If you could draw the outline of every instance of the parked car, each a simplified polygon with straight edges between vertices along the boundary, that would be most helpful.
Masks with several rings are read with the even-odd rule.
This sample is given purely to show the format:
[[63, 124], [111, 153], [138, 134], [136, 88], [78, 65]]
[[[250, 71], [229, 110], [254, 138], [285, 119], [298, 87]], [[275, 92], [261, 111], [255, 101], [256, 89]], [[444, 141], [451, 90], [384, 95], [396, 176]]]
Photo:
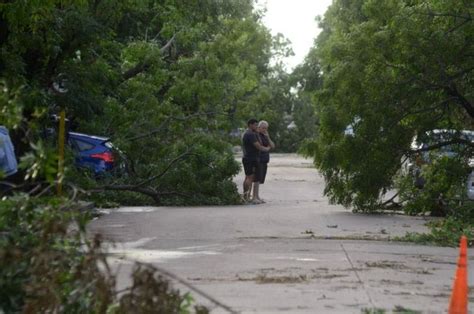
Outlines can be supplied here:
[[68, 132], [68, 144], [74, 152], [75, 165], [81, 168], [89, 169], [97, 175], [106, 173], [118, 168], [123, 169], [122, 155], [120, 151], [114, 147], [109, 138], [73, 132]]
[[[418, 188], [423, 188], [425, 183], [422, 172], [421, 166], [424, 164], [430, 163], [432, 158], [443, 157], [443, 156], [452, 157], [457, 156], [459, 149], [462, 148], [463, 144], [454, 144], [450, 145], [444, 146], [432, 151], [423, 151], [419, 152], [409, 159], [406, 166], [408, 171], [414, 176], [415, 184]], [[418, 150], [440, 143], [447, 141], [454, 138], [459, 138], [474, 143], [474, 131], [466, 130], [459, 131], [455, 130], [438, 129], [427, 132], [419, 137], [415, 137], [410, 148], [414, 151]], [[474, 200], [474, 157], [469, 159], [470, 172], [466, 184], [466, 191], [468, 199]]]

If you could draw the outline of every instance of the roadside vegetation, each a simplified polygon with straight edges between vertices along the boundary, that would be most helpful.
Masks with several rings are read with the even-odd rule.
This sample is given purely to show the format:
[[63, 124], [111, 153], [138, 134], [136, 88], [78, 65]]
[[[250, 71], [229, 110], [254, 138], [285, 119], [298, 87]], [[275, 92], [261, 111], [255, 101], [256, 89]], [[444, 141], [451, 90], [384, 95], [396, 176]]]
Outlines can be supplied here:
[[149, 266], [136, 264], [133, 272], [130, 287], [119, 292], [116, 287], [116, 276], [108, 264], [106, 252], [101, 245], [101, 240], [98, 235], [93, 239], [86, 239], [85, 227], [90, 217], [80, 210], [80, 205], [72, 199], [52, 197], [38, 197], [22, 193], [0, 202], [0, 290], [0, 309], [2, 313], [127, 313], [135, 312], [144, 313], [209, 313], [206, 308], [196, 305], [190, 294], [181, 294], [178, 290], [171, 288], [169, 281], [153, 268]]
[[[306, 142], [301, 151], [315, 159], [315, 164], [326, 180], [326, 194], [332, 202], [341, 204], [356, 211], [369, 212], [391, 209], [402, 210], [411, 215], [429, 214], [448, 218], [434, 226], [432, 234], [418, 237], [411, 235], [405, 238], [410, 240], [426, 237], [441, 245], [457, 245], [461, 232], [471, 236], [474, 219], [474, 201], [467, 198], [467, 183], [469, 174], [473, 171], [474, 141], [462, 135], [474, 129], [474, 106], [472, 102], [474, 89], [473, 6], [466, 2], [453, 2], [445, 0], [413, 1], [334, 1], [320, 22], [321, 32], [303, 64], [294, 71], [299, 100], [314, 105], [318, 124], [317, 136]], [[423, 145], [414, 146], [414, 139], [424, 137], [434, 130], [444, 130], [445, 136], [431, 139]], [[394, 191], [398, 194], [392, 198], [386, 196]]]
[[[292, 53], [287, 41], [281, 36], [273, 38], [260, 21], [261, 12], [255, 11], [251, 0], [227, 2], [211, 0], [205, 1], [86, 1], [11, 2], [1, 5], [1, 86], [10, 92], [2, 97], [17, 97], [3, 112], [1, 124], [9, 114], [21, 112], [22, 118], [10, 127], [18, 157], [34, 151], [40, 155], [56, 153], [54, 139], [43, 137], [45, 129], [58, 127], [50, 118], [65, 109], [70, 131], [108, 137], [123, 152], [125, 165], [119, 176], [102, 176], [100, 180], [83, 170], [75, 171], [72, 161], [65, 163], [71, 173], [64, 180], [80, 186], [98, 203], [178, 205], [215, 204], [234, 204], [241, 201], [231, 178], [240, 170], [233, 157], [232, 146], [240, 142], [239, 129], [245, 128], [245, 121], [250, 117], [267, 120], [272, 127], [273, 136], [283, 150], [296, 150], [296, 138], [287, 127], [292, 118], [292, 96], [289, 92], [289, 75], [284, 72], [278, 59]], [[33, 120], [38, 121], [34, 129], [30, 124]], [[274, 65], [269, 62], [273, 55], [276, 59]]]
[[367, 309], [362, 309], [361, 313], [364, 314], [384, 314], [388, 313], [399, 314], [418, 314], [422, 312], [418, 311], [405, 308], [402, 306], [397, 306], [392, 310], [394, 311], [388, 311], [384, 309], [379, 308]]

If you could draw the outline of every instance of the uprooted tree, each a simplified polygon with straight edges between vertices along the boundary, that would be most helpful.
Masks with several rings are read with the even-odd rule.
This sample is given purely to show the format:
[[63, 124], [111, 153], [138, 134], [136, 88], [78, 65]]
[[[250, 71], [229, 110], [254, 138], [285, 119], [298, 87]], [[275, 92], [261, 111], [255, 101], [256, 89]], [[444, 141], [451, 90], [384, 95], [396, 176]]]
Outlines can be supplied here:
[[[14, 109], [11, 104], [7, 111], [22, 111], [22, 121], [10, 125], [19, 156], [27, 152], [42, 156], [38, 149], [48, 150], [48, 145], [37, 145], [32, 149], [27, 142], [42, 143], [41, 128], [32, 128], [30, 121], [39, 119], [41, 127], [47, 126], [49, 115], [58, 113], [58, 108], [65, 108], [73, 130], [108, 137], [127, 155], [127, 173], [119, 177], [105, 177], [98, 181], [74, 170], [71, 162], [66, 180], [71, 180], [92, 192], [101, 192], [99, 197], [111, 198], [102, 191], [131, 191], [146, 195], [148, 200], [131, 193], [117, 193], [113, 195], [120, 202], [150, 202], [161, 204], [203, 204], [234, 203], [238, 201], [237, 191], [231, 179], [239, 169], [232, 156], [230, 130], [243, 126], [249, 114], [269, 120], [276, 133], [277, 128], [286, 129], [280, 110], [290, 110], [287, 84], [279, 84], [277, 69], [268, 64], [272, 53], [291, 54], [284, 39], [273, 40], [269, 32], [260, 22], [260, 12], [254, 10], [252, 1], [151, 1], [78, 1], [10, 2], [0, 5], [0, 69], [3, 86], [17, 92]], [[271, 104], [281, 94], [281, 105]], [[56, 93], [58, 84], [65, 93]]]
[[[70, 312], [127, 313], [131, 311], [166, 313], [208, 313], [207, 309], [195, 305], [190, 295], [182, 295], [156, 274], [156, 269], [136, 268], [131, 289], [118, 292], [99, 240], [86, 238], [85, 227], [91, 216], [81, 210], [78, 198], [91, 191], [106, 201], [112, 197], [121, 202], [154, 202], [160, 204], [212, 204], [238, 202], [237, 191], [230, 178], [239, 170], [231, 151], [229, 130], [242, 126], [247, 114], [254, 113], [274, 94], [270, 88], [259, 87], [264, 82], [276, 82], [277, 78], [268, 62], [271, 54], [276, 48], [287, 54], [286, 46], [274, 44], [268, 30], [260, 24], [259, 12], [253, 10], [253, 1], [190, 0], [182, 1], [85, 1], [3, 1], [0, 5], [0, 124], [9, 127], [21, 166], [20, 181], [6, 193], [2, 190], [0, 206], [0, 312]], [[45, 128], [55, 127], [49, 118], [65, 107], [72, 131], [108, 136], [126, 155], [127, 170], [121, 174], [95, 178], [74, 168], [71, 154], [64, 182], [67, 193], [55, 198], [54, 187], [57, 181], [57, 154], [53, 140], [45, 136]], [[266, 111], [278, 118], [269, 105]], [[286, 92], [286, 88], [279, 88], [278, 93]]]
[[[464, 130], [474, 128], [474, 106], [473, 101], [474, 83], [474, 25], [473, 21], [474, 7], [468, 0], [455, 2], [444, 0], [416, 1], [375, 1], [367, 0], [349, 1], [339, 0], [332, 3], [320, 24], [323, 30], [315, 42], [315, 46], [299, 71], [306, 72], [312, 67], [316, 70], [299, 78], [297, 88], [314, 103], [320, 124], [318, 137], [306, 146], [306, 153], [315, 157], [315, 163], [326, 179], [326, 192], [332, 201], [361, 210], [369, 210], [381, 208], [383, 198], [387, 191], [393, 189], [404, 159], [418, 152], [410, 146], [414, 137], [434, 129]], [[458, 158], [449, 159], [460, 167], [466, 167], [469, 158], [473, 156], [473, 143], [460, 137], [458, 132], [453, 132], [452, 136], [423, 149], [428, 150], [458, 144]], [[457, 177], [449, 179], [452, 184], [459, 186], [466, 182], [467, 171], [460, 176], [456, 171], [432, 171], [436, 181], [441, 180], [441, 173]], [[319, 80], [320, 85], [308, 84]]]

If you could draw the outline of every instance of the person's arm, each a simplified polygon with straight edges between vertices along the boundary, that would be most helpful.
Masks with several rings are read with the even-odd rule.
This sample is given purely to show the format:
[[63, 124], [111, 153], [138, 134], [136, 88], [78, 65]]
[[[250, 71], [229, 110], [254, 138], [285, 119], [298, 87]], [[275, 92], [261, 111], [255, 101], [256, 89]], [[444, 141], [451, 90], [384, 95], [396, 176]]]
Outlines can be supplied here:
[[264, 133], [262, 133], [267, 139], [269, 143], [271, 149], [274, 149], [275, 148], [275, 144], [274, 143], [271, 139], [269, 135], [268, 131]]
[[271, 139], [268, 133], [267, 133], [265, 134], [264, 134], [267, 138], [269, 142], [270, 148], [273, 149], [275, 148], [275, 144], [274, 143]]
[[270, 151], [271, 148], [270, 147], [266, 147], [260, 144], [260, 143], [257, 139], [253, 144], [258, 150], [266, 152]]

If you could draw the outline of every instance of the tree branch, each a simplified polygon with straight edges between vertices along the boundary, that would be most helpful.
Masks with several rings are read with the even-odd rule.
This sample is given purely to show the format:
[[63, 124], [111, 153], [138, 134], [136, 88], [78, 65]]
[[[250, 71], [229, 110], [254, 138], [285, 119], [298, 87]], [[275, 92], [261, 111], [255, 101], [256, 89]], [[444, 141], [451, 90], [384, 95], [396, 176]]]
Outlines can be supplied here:
[[421, 109], [415, 111], [411, 111], [407, 110], [409, 112], [404, 113], [401, 118], [399, 118], [396, 122], [392, 124], [390, 128], [391, 128], [406, 118], [411, 115], [415, 115], [424, 113], [435, 110], [442, 106], [447, 104], [449, 101], [453, 100], [453, 98], [449, 98], [433, 106]]
[[[141, 73], [147, 70], [150, 66], [150, 65], [149, 61], [145, 60], [145, 61], [140, 62], [134, 67], [130, 69], [123, 74], [123, 81], [125, 81], [136, 76]], [[163, 55], [171, 46], [174, 42], [176, 37], [175, 33], [170, 40], [162, 47], [160, 49], [160, 54]]]
[[127, 191], [140, 193], [148, 196], [153, 199], [154, 202], [158, 205], [160, 205], [162, 196], [177, 195], [190, 198], [191, 195], [184, 193], [176, 191], [163, 191], [159, 192], [151, 188], [145, 188], [141, 187], [141, 188], [134, 185], [108, 185], [90, 190], [86, 191], [92, 193], [97, 193], [107, 191]]
[[174, 43], [176, 36], [176, 34], [174, 34], [170, 40], [161, 48], [160, 49], [160, 53], [162, 54]]
[[474, 119], [474, 108], [472, 104], [462, 95], [458, 92], [456, 85], [453, 83], [449, 85], [451, 86], [445, 88], [445, 90], [448, 94], [449, 95], [455, 97], [458, 103], [462, 106], [472, 119]]
[[197, 113], [182, 117], [176, 117], [170, 116], [165, 119], [158, 127], [144, 134], [139, 135], [130, 137], [125, 139], [127, 141], [133, 141], [154, 135], [154, 134], [158, 133], [164, 129], [168, 122], [172, 120], [185, 121], [189, 120], [189, 119], [201, 116], [220, 115], [224, 115], [228, 116], [229, 114], [230, 113], [216, 112], [199, 112]]
[[421, 15], [425, 15], [433, 17], [451, 17], [464, 19], [470, 21], [468, 20], [472, 20], [472, 18], [470, 14], [466, 15], [462, 15], [449, 13], [442, 13], [430, 12], [426, 13], [420, 12], [416, 12]]
[[460, 28], [466, 24], [471, 22], [473, 20], [469, 19], [467, 19], [462, 22], [454, 26], [446, 32], [449, 33], [450, 33], [458, 29], [459, 28]]
[[177, 162], [183, 159], [187, 156], [196, 155], [190, 153], [191, 148], [189, 148], [186, 152], [176, 157], [169, 163], [168, 164], [163, 171], [158, 174], [147, 179], [143, 181], [136, 185], [134, 186], [138, 187], [141, 187], [151, 182], [164, 176], [169, 169]]
[[[389, 208], [398, 208], [400, 207], [400, 203], [394, 201], [395, 198], [398, 197], [399, 193], [398, 191], [395, 195], [388, 200], [380, 204], [380, 206], [388, 209]], [[389, 205], [390, 203], [390, 207]]]
[[460, 71], [459, 72], [448, 77], [449, 80], [451, 80], [459, 78], [465, 75], [474, 70], [474, 66], [472, 67], [471, 67], [467, 69]]
[[188, 148], [188, 150], [171, 160], [165, 168], [160, 173], [149, 178], [137, 184], [131, 185], [107, 185], [93, 189], [88, 192], [100, 192], [105, 190], [126, 191], [137, 192], [146, 195], [150, 197], [154, 200], [156, 204], [160, 204], [161, 196], [166, 195], [175, 195], [190, 196], [183, 193], [173, 191], [169, 192], [159, 191], [150, 187], [143, 187], [153, 181], [163, 177], [173, 165], [179, 161], [183, 160], [186, 156], [195, 155], [190, 153], [191, 148]]
[[384, 62], [385, 65], [391, 67], [404, 71], [413, 76], [414, 79], [429, 87], [444, 90], [447, 94], [453, 98], [453, 100], [463, 107], [470, 117], [474, 119], [474, 107], [458, 90], [453, 80], [466, 74], [474, 70], [474, 67], [469, 68], [461, 71], [449, 77], [445, 76], [444, 81], [442, 85], [430, 82], [410, 72], [401, 66], [391, 64], [387, 62]]
[[148, 64], [144, 62], [140, 62], [134, 67], [130, 69], [123, 74], [123, 81], [125, 81], [131, 78], [136, 76], [141, 73], [145, 71], [149, 66]]
[[434, 150], [451, 145], [456, 144], [463, 144], [468, 146], [474, 148], [474, 144], [472, 141], [464, 139], [458, 138], [447, 141], [439, 143], [429, 146], [425, 147], [415, 150], [411, 150], [410, 153], [414, 153], [431, 151]]
[[146, 195], [150, 197], [154, 200], [156, 204], [160, 204], [160, 193], [151, 188], [148, 188], [138, 187], [134, 185], [106, 185], [99, 188], [88, 190], [88, 192], [94, 193], [106, 191], [126, 191], [137, 192]]

